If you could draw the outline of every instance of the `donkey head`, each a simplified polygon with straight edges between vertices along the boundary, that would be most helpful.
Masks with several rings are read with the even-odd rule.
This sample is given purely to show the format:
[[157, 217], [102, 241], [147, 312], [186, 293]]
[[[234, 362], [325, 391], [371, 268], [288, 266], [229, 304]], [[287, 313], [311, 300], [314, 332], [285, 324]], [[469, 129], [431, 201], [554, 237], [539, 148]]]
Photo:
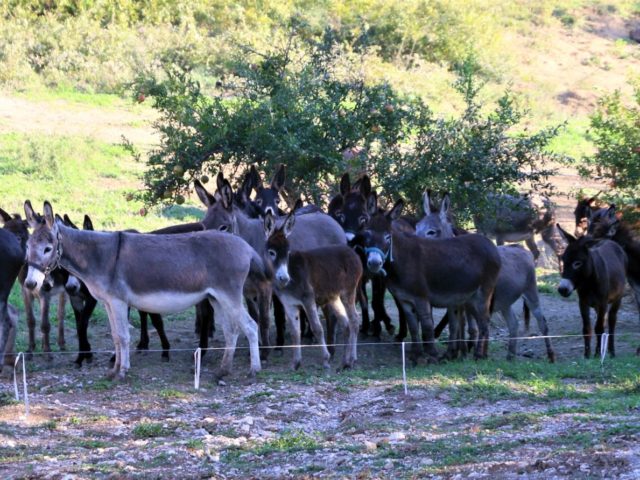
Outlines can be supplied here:
[[433, 239], [440, 238], [452, 238], [455, 234], [449, 216], [450, 199], [448, 193], [444, 193], [441, 201], [439, 205], [429, 189], [423, 195], [423, 207], [425, 215], [416, 225], [416, 234], [421, 237]]
[[583, 236], [577, 239], [557, 225], [557, 227], [568, 244], [562, 256], [562, 262], [564, 266], [562, 273], [562, 278], [558, 287], [558, 291], [562, 296], [566, 297], [570, 296], [573, 291], [578, 288], [591, 276], [593, 268], [593, 263], [589, 254], [589, 249], [598, 242], [590, 236]]
[[284, 287], [289, 283], [290, 279], [288, 268], [288, 264], [290, 249], [288, 238], [295, 224], [295, 214], [292, 212], [288, 214], [280, 226], [277, 226], [276, 218], [269, 208], [264, 216], [264, 229], [266, 240], [266, 261], [271, 267], [274, 272], [275, 280], [278, 287]]
[[216, 229], [231, 233], [237, 233], [234, 206], [234, 195], [230, 183], [224, 177], [221, 172], [217, 178], [217, 185], [218, 189], [215, 196], [210, 194], [202, 185], [198, 180], [193, 183], [199, 198], [207, 208], [207, 211], [202, 222], [207, 229]]
[[25, 213], [28, 223], [34, 230], [27, 243], [27, 261], [28, 269], [26, 279], [24, 284], [28, 289], [35, 290], [39, 290], [51, 272], [59, 266], [60, 258], [62, 254], [62, 249], [59, 238], [59, 230], [50, 202], [44, 201], [44, 218], [35, 213], [29, 200], [27, 200], [24, 205]]
[[588, 228], [588, 234], [593, 236], [595, 238], [611, 238], [615, 236], [620, 227], [620, 217], [616, 210], [616, 204], [611, 204], [609, 208], [603, 208], [598, 210], [592, 214]]
[[371, 183], [368, 175], [365, 175], [352, 186], [350, 183], [349, 174], [345, 173], [341, 179], [340, 188], [340, 194], [334, 197], [331, 201], [328, 208], [328, 212], [341, 226], [345, 232], [346, 237], [349, 242], [353, 241], [356, 234], [366, 227], [372, 215], [376, 213], [378, 208], [377, 203], [377, 193], [371, 189]]
[[256, 196], [254, 201], [262, 217], [266, 212], [267, 208], [272, 208], [274, 212], [279, 212], [280, 192], [284, 186], [286, 178], [286, 166], [281, 163], [268, 187], [264, 187], [261, 179], [257, 171], [254, 166], [251, 167], [255, 181]]
[[384, 267], [387, 260], [392, 261], [393, 257], [392, 246], [392, 236], [393, 222], [400, 217], [404, 204], [403, 200], [399, 199], [388, 213], [378, 212], [371, 217], [367, 226], [358, 236], [357, 240], [364, 249], [366, 259], [367, 267], [371, 273], [375, 274], [380, 273], [386, 274]]
[[19, 214], [9, 215], [7, 212], [0, 208], [0, 220], [3, 224], [3, 228], [14, 234], [18, 239], [23, 248], [26, 248], [26, 244], [29, 237], [28, 224], [25, 220], [23, 220]]
[[574, 233], [575, 237], [580, 237], [586, 234], [590, 224], [594, 205], [600, 192], [591, 198], [583, 198], [579, 200], [574, 211], [575, 223], [575, 229]]

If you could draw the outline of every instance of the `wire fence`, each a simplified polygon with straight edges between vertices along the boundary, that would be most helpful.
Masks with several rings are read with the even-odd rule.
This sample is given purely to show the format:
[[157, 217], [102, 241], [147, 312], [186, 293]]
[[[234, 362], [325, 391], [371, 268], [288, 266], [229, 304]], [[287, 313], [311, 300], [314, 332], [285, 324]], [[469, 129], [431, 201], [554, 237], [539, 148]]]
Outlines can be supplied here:
[[[14, 393], [16, 401], [20, 402], [20, 393], [18, 383], [18, 374], [19, 364], [22, 363], [22, 396], [25, 409], [23, 418], [27, 421], [29, 414], [29, 399], [26, 364], [28, 355], [38, 356], [69, 355], [76, 355], [88, 352], [76, 350], [76, 351], [42, 352], [18, 352], [15, 358], [13, 369]], [[193, 354], [194, 368], [194, 389], [198, 390], [200, 386], [200, 380], [202, 368], [202, 353], [208, 351], [224, 351], [232, 347], [209, 347], [199, 348], [178, 348], [169, 350], [173, 352], [188, 352]], [[401, 346], [402, 378], [404, 395], [408, 395], [408, 385], [406, 371], [406, 347], [416, 344], [424, 344], [425, 342], [402, 341], [404, 342], [366, 342], [358, 343], [358, 347], [371, 346], [379, 347], [384, 346]], [[503, 342], [512, 340], [525, 341], [585, 337], [581, 334], [567, 334], [563, 335], [530, 336], [516, 337], [490, 337], [487, 342]], [[605, 362], [609, 337], [609, 333], [602, 333], [600, 341], [600, 366], [604, 376]], [[299, 348], [306, 349], [323, 348], [320, 344], [301, 344], [297, 345], [284, 345], [276, 348], [289, 349]], [[443, 344], [467, 342], [464, 340], [447, 340], [436, 340], [434, 343]], [[91, 350], [92, 354], [113, 354], [114, 350]], [[326, 347], [349, 347], [347, 343], [326, 344]], [[640, 337], [640, 333], [624, 333], [625, 337]], [[242, 346], [234, 347], [234, 350], [250, 350], [249, 346]], [[164, 352], [164, 349], [148, 349], [144, 352]], [[273, 350], [273, 346], [259, 348]], [[5, 354], [5, 356], [13, 356], [13, 354]]]

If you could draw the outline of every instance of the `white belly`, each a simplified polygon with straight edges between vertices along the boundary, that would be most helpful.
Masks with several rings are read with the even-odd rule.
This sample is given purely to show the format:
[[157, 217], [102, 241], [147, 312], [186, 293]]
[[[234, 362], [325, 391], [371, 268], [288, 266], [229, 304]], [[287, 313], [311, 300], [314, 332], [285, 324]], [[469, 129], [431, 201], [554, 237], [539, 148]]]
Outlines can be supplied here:
[[187, 309], [195, 305], [207, 297], [207, 291], [193, 293], [171, 292], [155, 292], [140, 294], [130, 293], [129, 298], [127, 303], [134, 308], [151, 313], [166, 314], [179, 312]]

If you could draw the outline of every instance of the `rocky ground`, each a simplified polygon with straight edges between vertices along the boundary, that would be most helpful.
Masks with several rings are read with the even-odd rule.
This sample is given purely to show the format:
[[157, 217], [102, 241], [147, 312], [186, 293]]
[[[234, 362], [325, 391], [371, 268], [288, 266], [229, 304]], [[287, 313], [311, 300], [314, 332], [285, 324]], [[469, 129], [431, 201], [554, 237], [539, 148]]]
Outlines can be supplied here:
[[[602, 369], [598, 359], [582, 360], [582, 340], [578, 337], [554, 339], [559, 363], [547, 364], [541, 339], [522, 341], [518, 362], [504, 362], [504, 326], [501, 318], [494, 318], [490, 362], [468, 360], [408, 368], [408, 395], [403, 392], [400, 346], [391, 344], [389, 335], [380, 343], [363, 340], [359, 350], [359, 368], [345, 373], [324, 372], [318, 366], [316, 349], [308, 348], [303, 351], [303, 368], [295, 373], [289, 370], [290, 352], [273, 353], [255, 382], [247, 380], [248, 352], [239, 349], [236, 359], [237, 372], [222, 385], [213, 384], [211, 375], [222, 354], [215, 350], [204, 358], [201, 389], [193, 389], [193, 352], [196, 342], [189, 319], [170, 320], [168, 329], [174, 350], [170, 363], [161, 363], [158, 351], [134, 356], [129, 378], [123, 385], [104, 380], [109, 354], [97, 354], [93, 363], [78, 370], [71, 366], [73, 355], [57, 354], [50, 362], [37, 354], [28, 364], [30, 414], [24, 419], [24, 404], [13, 400], [13, 383], [4, 379], [0, 387], [0, 473], [3, 478], [316, 478], [638, 478], [640, 474], [640, 361], [632, 354], [639, 342], [636, 314], [628, 298], [620, 319], [617, 360], [607, 358]], [[549, 293], [543, 297], [546, 315], [553, 335], [579, 333], [577, 303]], [[106, 324], [91, 327], [93, 348], [108, 350], [111, 341]], [[213, 346], [223, 345], [218, 335]]]

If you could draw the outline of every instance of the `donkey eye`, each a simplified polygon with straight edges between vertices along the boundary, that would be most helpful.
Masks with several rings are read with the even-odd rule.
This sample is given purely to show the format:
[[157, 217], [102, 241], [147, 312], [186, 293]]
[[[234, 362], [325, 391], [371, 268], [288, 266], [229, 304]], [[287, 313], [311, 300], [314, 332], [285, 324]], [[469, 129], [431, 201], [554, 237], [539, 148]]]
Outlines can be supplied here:
[[50, 253], [52, 251], [52, 247], [48, 246], [46, 248], [45, 246], [44, 253], [46, 254]]
[[436, 230], [428, 230], [426, 233], [427, 236], [432, 237], [438, 236], [439, 232]]
[[582, 261], [575, 261], [572, 263], [572, 267], [574, 270], [578, 270], [582, 265]]
[[276, 250], [270, 249], [269, 248], [268, 253], [272, 260], [275, 260], [277, 256]]
[[384, 238], [387, 243], [391, 241], [391, 235], [389, 234], [385, 234]]
[[342, 223], [344, 223], [345, 219], [345, 218], [344, 214], [340, 213], [339, 213], [337, 214], [336, 215], [337, 219]]
[[228, 226], [226, 225], [221, 225], [219, 228], [219, 230], [224, 232], [228, 231]]
[[258, 206], [262, 206], [263, 200], [261, 198], [257, 198], [255, 201], [255, 202]]
[[360, 226], [364, 226], [368, 221], [369, 220], [367, 216], [362, 216], [359, 218], [359, 222]]

